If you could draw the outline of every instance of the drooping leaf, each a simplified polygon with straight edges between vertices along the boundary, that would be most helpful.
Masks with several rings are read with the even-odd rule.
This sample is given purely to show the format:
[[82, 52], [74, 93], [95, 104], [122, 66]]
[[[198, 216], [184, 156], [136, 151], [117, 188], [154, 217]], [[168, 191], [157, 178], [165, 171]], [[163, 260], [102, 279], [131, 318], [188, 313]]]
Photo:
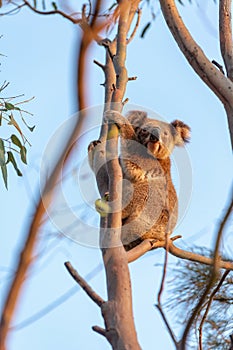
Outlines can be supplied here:
[[7, 123], [10, 125], [13, 125], [18, 131], [21, 135], [22, 137], [23, 134], [18, 124], [14, 118], [12, 113], [10, 117], [9, 115], [10, 120], [11, 121]]
[[24, 118], [22, 116], [22, 120], [23, 122], [30, 131], [33, 132], [33, 131], [35, 127], [35, 125], [31, 127], [27, 124]]
[[5, 107], [7, 110], [11, 110], [15, 109], [15, 106], [12, 104], [8, 102], [5, 102]]
[[5, 150], [4, 143], [2, 139], [0, 139], [0, 166], [4, 166], [5, 164]]
[[141, 38], [145, 38], [144, 37], [147, 31], [150, 27], [151, 26], [151, 22], [148, 22], [144, 28], [143, 29], [140, 36]]
[[2, 113], [0, 113], [0, 127], [2, 124]]
[[1, 169], [4, 182], [6, 189], [8, 189], [7, 178], [7, 168], [5, 163], [2, 167], [1, 165]]
[[35, 9], [37, 6], [37, 0], [33, 0], [33, 5]]
[[18, 176], [22, 176], [22, 174], [18, 167], [13, 154], [11, 151], [8, 151], [7, 154], [8, 156], [6, 164], [9, 164], [7, 163], [11, 162]]
[[23, 145], [20, 150], [21, 159], [26, 165], [27, 163], [26, 156], [27, 150]]
[[28, 126], [28, 128], [32, 133], [35, 127], [35, 125], [31, 127]]
[[51, 2], [53, 3], [51, 4], [55, 11], [57, 11], [58, 7], [57, 9], [57, 4], [55, 2]]
[[11, 134], [11, 140], [13, 143], [14, 144], [20, 148], [21, 149], [23, 147], [20, 140], [18, 138], [14, 133], [12, 136]]

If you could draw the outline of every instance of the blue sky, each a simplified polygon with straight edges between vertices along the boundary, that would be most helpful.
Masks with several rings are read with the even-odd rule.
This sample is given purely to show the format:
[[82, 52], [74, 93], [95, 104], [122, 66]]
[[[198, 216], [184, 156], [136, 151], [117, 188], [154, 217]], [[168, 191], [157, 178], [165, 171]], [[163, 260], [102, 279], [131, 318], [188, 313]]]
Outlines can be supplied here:
[[[211, 246], [213, 242], [213, 226], [220, 215], [226, 202], [232, 175], [232, 156], [224, 109], [216, 97], [194, 73], [179, 50], [163, 20], [162, 14], [158, 14], [153, 25], [143, 41], [138, 35], [128, 48], [127, 66], [129, 75], [139, 77], [136, 81], [128, 82], [126, 96], [130, 99], [128, 108], [138, 106], [155, 112], [167, 120], [181, 119], [192, 128], [192, 139], [187, 148], [192, 174], [185, 168], [179, 169], [177, 178], [175, 166], [173, 170], [177, 188], [179, 189], [179, 170], [187, 174], [187, 182], [192, 189], [192, 193], [187, 210], [175, 233], [182, 234], [183, 238], [179, 244], [195, 244]], [[24, 93], [26, 98], [36, 97], [26, 108], [34, 114], [31, 120], [37, 126], [33, 133], [29, 135], [32, 145], [29, 151], [29, 165], [22, 167], [24, 178], [16, 178], [12, 170], [9, 175], [9, 191], [0, 181], [2, 204], [0, 219], [3, 224], [0, 267], [2, 296], [5, 292], [14, 269], [15, 259], [19, 252], [40, 182], [40, 171], [45, 164], [45, 154], [51, 160], [54, 150], [51, 141], [59, 126], [70, 124], [66, 121], [76, 112], [74, 87], [76, 47], [80, 32], [75, 26], [58, 16], [42, 17], [24, 9], [18, 15], [1, 18], [2, 26], [1, 52], [8, 57], [1, 58], [1, 81], [11, 81], [5, 95], [14, 95]], [[43, 232], [37, 251], [43, 253], [31, 270], [14, 321], [16, 325], [53, 301], [75, 285], [63, 266], [64, 261], [70, 260], [84, 277], [101, 263], [101, 255], [98, 249], [79, 244], [59, 234], [53, 219]], [[102, 350], [110, 348], [106, 340], [93, 332], [90, 327], [95, 324], [103, 325], [100, 311], [83, 292], [79, 292], [45, 317], [19, 331], [13, 332], [9, 343], [9, 350], [24, 349], [82, 349], [87, 347]], [[174, 349], [161, 319], [154, 306], [161, 275], [161, 270], [153, 265], [163, 262], [163, 251], [154, 251], [130, 265], [132, 284], [135, 321], [140, 343], [144, 350], [151, 349], [154, 339], [158, 339], [161, 348]], [[93, 218], [93, 226], [98, 218], [92, 206], [97, 195], [92, 177], [82, 177], [78, 165], [82, 164], [81, 171], [89, 171], [86, 162], [86, 149], [89, 142], [98, 136], [98, 129], [89, 130], [98, 123], [98, 118], [90, 118], [86, 126], [88, 132], [81, 139], [82, 149], [72, 161], [70, 167], [71, 176], [62, 186], [62, 192], [70, 206], [77, 205], [81, 218], [87, 226]], [[217, 18], [218, 9], [213, 0], [205, 1], [204, 10], [198, 3], [179, 8], [185, 22], [196, 40], [203, 48], [210, 60], [214, 59], [222, 64], [218, 45]], [[88, 60], [89, 105], [94, 112], [99, 110], [103, 100], [103, 88], [99, 85], [105, 79], [99, 68], [92, 63], [93, 59], [103, 61], [104, 50], [93, 43]], [[106, 296], [104, 274], [100, 267], [100, 272], [95, 273], [90, 283], [102, 297]], [[146, 13], [142, 19], [145, 24], [150, 14]], [[88, 211], [83, 214], [84, 203], [88, 204]], [[232, 249], [226, 241], [228, 253], [232, 255]], [[59, 200], [53, 211], [59, 210]]]

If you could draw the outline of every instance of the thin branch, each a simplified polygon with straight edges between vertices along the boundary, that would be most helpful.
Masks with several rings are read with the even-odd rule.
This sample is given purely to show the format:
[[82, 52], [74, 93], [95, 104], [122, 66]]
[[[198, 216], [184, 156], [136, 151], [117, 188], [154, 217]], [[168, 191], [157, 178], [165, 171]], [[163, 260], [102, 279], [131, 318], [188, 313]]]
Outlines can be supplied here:
[[219, 2], [219, 31], [220, 43], [221, 53], [223, 58], [227, 73], [228, 78], [232, 80], [233, 82], [233, 50], [232, 35], [232, 31], [231, 10], [232, 0], [222, 0], [220, 1]]
[[199, 350], [202, 350], [202, 331], [204, 323], [206, 319], [211, 306], [212, 302], [214, 298], [214, 297], [221, 287], [223, 283], [230, 271], [228, 270], [226, 270], [223, 274], [218, 284], [214, 289], [211, 294], [208, 301], [206, 309], [201, 321], [199, 328]]
[[142, 12], [141, 9], [138, 9], [137, 12], [137, 20], [134, 28], [128, 40], [127, 39], [127, 44], [128, 44], [132, 41], [135, 36], [140, 23], [141, 16]]
[[101, 307], [104, 302], [105, 304], [105, 302], [90, 286], [79, 274], [74, 268], [70, 262], [65, 262], [64, 264], [66, 268], [70, 274], [79, 285], [94, 302], [100, 307]]
[[168, 257], [169, 243], [168, 235], [166, 233], [165, 248], [165, 255], [163, 267], [163, 273], [161, 282], [160, 287], [157, 298], [157, 303], [156, 307], [157, 307], [163, 319], [169, 333], [177, 349], [178, 344], [177, 340], [173, 331], [171, 327], [163, 310], [161, 303], [161, 299], [164, 288], [165, 281], [167, 268], [168, 261]]
[[23, 0], [25, 5], [29, 7], [32, 11], [38, 14], [45, 15], [56, 15], [56, 14], [60, 15], [65, 18], [72, 22], [72, 23], [77, 24], [81, 23], [82, 19], [76, 19], [69, 15], [64, 12], [60, 11], [60, 10], [42, 11], [37, 9], [33, 6], [31, 5], [29, 1], [25, 0]]
[[[188, 260], [204, 264], [209, 265], [213, 265], [214, 260], [211, 258], [192, 252], [187, 251], [177, 247], [172, 243], [174, 242], [170, 242], [169, 245], [169, 252], [173, 255], [179, 258]], [[229, 269], [229, 270], [233, 270], [233, 262], [221, 260], [220, 258], [219, 262], [220, 268]]]
[[217, 277], [219, 270], [221, 266], [219, 252], [219, 248], [224, 228], [231, 214], [233, 206], [233, 195], [232, 190], [230, 193], [231, 197], [231, 201], [221, 222], [220, 223], [217, 234], [215, 245], [213, 261], [211, 274], [210, 277], [209, 282], [207, 285], [205, 290], [201, 296], [199, 300], [188, 321], [182, 336], [181, 343], [181, 350], [185, 350], [186, 348], [186, 343], [188, 335], [194, 321], [198, 314], [208, 295], [211, 289], [213, 284]]

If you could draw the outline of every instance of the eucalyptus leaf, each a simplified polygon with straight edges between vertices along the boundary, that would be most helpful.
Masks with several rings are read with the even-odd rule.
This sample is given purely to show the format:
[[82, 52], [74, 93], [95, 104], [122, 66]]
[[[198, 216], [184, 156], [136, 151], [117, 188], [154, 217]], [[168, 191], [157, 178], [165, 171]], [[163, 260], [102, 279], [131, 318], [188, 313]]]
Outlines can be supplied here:
[[22, 176], [22, 174], [18, 167], [13, 154], [11, 151], [8, 151], [7, 154], [8, 156], [6, 164], [10, 162], [11, 162], [18, 176]]
[[8, 189], [7, 178], [7, 168], [5, 164], [2, 166], [1, 165], [1, 169], [4, 182], [6, 189]]
[[151, 22], [148, 22], [145, 27], [144, 27], [140, 36], [141, 38], [145, 38], [144, 37], [146, 33], [150, 27], [151, 26]]
[[23, 146], [22, 146], [21, 142], [18, 137], [14, 134], [12, 135], [11, 136], [11, 140], [13, 143], [14, 144], [20, 148], [21, 150]]
[[57, 9], [57, 4], [54, 2], [52, 2], [52, 7], [53, 7], [56, 12], [58, 8]]
[[12, 104], [8, 102], [5, 102], [5, 107], [7, 110], [11, 110], [15, 109], [15, 106]]
[[2, 139], [0, 139], [0, 166], [4, 166], [5, 164], [5, 150], [4, 143]]
[[23, 161], [26, 165], [27, 164], [26, 155], [27, 151], [25, 147], [23, 145], [20, 150], [20, 152], [22, 163]]

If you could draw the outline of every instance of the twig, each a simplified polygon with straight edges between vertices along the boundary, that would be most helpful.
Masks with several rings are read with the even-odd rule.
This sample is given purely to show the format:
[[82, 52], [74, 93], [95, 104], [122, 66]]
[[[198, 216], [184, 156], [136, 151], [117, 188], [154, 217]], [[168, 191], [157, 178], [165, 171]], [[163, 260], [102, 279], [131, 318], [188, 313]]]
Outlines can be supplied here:
[[166, 233], [165, 246], [165, 255], [163, 267], [163, 273], [161, 282], [160, 287], [157, 298], [157, 304], [156, 306], [160, 313], [164, 321], [168, 331], [173, 341], [177, 348], [178, 343], [175, 336], [173, 331], [171, 327], [163, 310], [161, 303], [161, 299], [164, 288], [165, 281], [167, 268], [168, 259], [169, 241], [168, 236]]
[[223, 66], [219, 64], [216, 60], [212, 60], [212, 63], [219, 68], [219, 70], [223, 73], [221, 74], [225, 75], [223, 68]]
[[92, 327], [93, 331], [94, 331], [103, 336], [106, 337], [106, 333], [107, 333], [105, 329], [101, 327], [97, 326], [94, 326]]
[[93, 60], [94, 63], [98, 66], [104, 71], [105, 69], [105, 65], [104, 65], [96, 60]]
[[56, 15], [56, 14], [60, 15], [75, 24], [79, 24], [82, 20], [83, 19], [76, 19], [65, 13], [60, 10], [42, 11], [37, 9], [33, 6], [26, 0], [23, 0], [25, 5], [29, 7], [32, 11], [38, 14], [45, 15]]
[[141, 9], [138, 9], [137, 12], [137, 20], [134, 28], [128, 40], [127, 39], [127, 44], [129, 44], [133, 39], [134, 38], [140, 23], [141, 16], [142, 12]]
[[231, 271], [227, 270], [223, 273], [223, 274], [218, 284], [211, 294], [208, 301], [206, 309], [201, 321], [199, 328], [199, 350], [202, 350], [202, 332], [203, 326], [208, 314], [210, 308], [214, 297], [221, 287], [225, 279], [229, 273]]
[[90, 286], [79, 274], [74, 268], [70, 262], [65, 262], [64, 264], [66, 268], [70, 274], [79, 285], [94, 302], [100, 307], [101, 307], [104, 302], [105, 304], [105, 302]]

